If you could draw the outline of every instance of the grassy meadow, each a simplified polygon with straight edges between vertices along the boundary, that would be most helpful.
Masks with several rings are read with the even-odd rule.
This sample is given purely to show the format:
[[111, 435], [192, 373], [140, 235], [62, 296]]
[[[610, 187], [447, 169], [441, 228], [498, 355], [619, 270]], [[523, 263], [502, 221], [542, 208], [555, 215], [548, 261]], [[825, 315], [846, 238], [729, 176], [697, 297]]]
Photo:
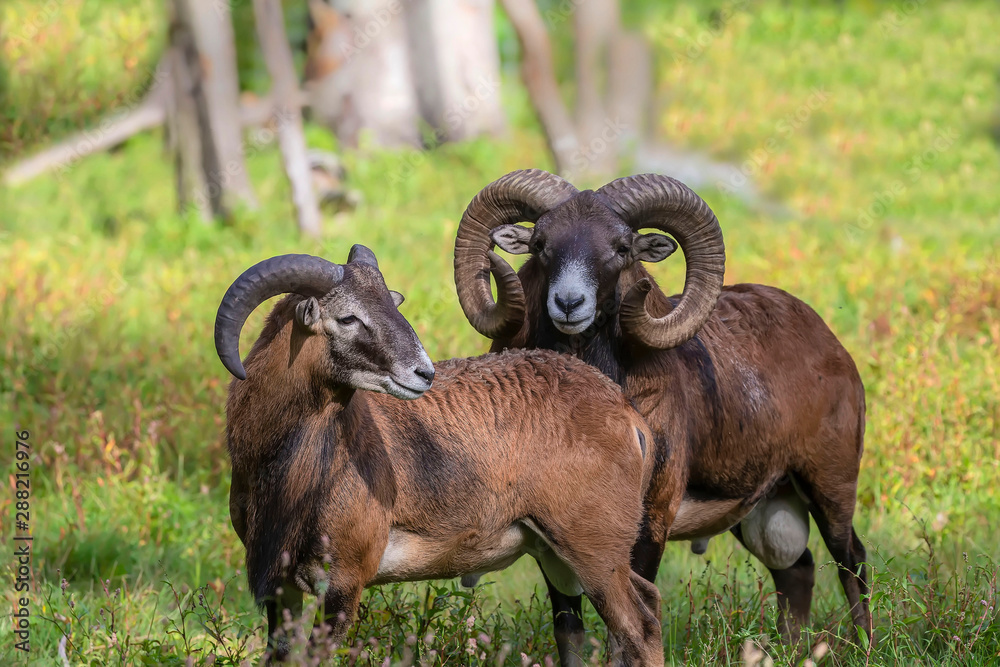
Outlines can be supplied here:
[[[803, 8], [769, 0], [721, 4], [641, 3], [625, 15], [647, 35], [657, 54], [657, 135], [738, 165], [731, 179], [699, 191], [718, 214], [728, 243], [727, 281], [778, 285], [811, 303], [852, 353], [867, 387], [868, 423], [856, 518], [872, 567], [876, 646], [855, 645], [842, 588], [815, 526], [809, 541], [819, 566], [811, 629], [800, 647], [777, 646], [775, 598], [769, 575], [729, 536], [714, 538], [705, 557], [692, 555], [684, 543], [668, 545], [659, 576], [668, 664], [1000, 665], [1000, 156], [996, 138], [1000, 104], [1000, 13], [987, 2], [809, 3]], [[322, 242], [298, 239], [276, 145], [252, 141], [248, 166], [261, 206], [213, 227], [175, 212], [173, 172], [158, 131], [135, 137], [119, 150], [81, 159], [64, 171], [0, 192], [0, 418], [4, 436], [0, 459], [11, 476], [10, 491], [0, 496], [3, 592], [8, 609], [15, 605], [13, 545], [15, 431], [31, 431], [33, 567], [31, 654], [16, 652], [10, 623], [0, 624], [0, 663], [49, 665], [256, 664], [263, 650], [264, 621], [245, 588], [242, 547], [228, 521], [229, 468], [223, 435], [227, 376], [211, 343], [215, 309], [228, 284], [250, 264], [277, 253], [304, 252], [343, 262], [353, 242], [375, 249], [388, 285], [408, 297], [402, 308], [434, 360], [482, 353], [489, 344], [467, 325], [455, 295], [450, 262], [460, 213], [480, 187], [511, 169], [552, 166], [513, 69], [503, 89], [510, 122], [507, 138], [448, 145], [427, 153], [365, 149], [343, 152], [350, 185], [363, 195], [358, 208], [326, 217]], [[146, 86], [164, 37], [159, 4], [148, 0], [103, 3], [6, 1], [0, 12], [0, 161], [22, 155], [135, 101]], [[533, 562], [525, 558], [470, 592], [449, 581], [369, 590], [342, 664], [547, 665], [556, 659], [545, 587]], [[668, 289], [681, 290], [684, 265], [679, 256], [651, 269]], [[772, 206], [749, 204], [731, 192], [748, 176]], [[600, 620], [585, 603], [598, 662], [605, 638]], [[267, 307], [261, 307], [244, 328], [244, 352], [258, 333]], [[310, 145], [337, 149], [327, 130], [309, 126]], [[509, 26], [501, 26], [505, 54], [511, 51]]]

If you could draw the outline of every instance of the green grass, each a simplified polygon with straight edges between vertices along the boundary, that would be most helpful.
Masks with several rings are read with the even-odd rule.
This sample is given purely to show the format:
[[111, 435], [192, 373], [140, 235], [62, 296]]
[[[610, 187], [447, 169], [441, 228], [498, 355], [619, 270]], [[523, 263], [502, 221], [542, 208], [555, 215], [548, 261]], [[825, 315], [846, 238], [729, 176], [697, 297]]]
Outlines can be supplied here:
[[[728, 5], [713, 24], [708, 11], [679, 3], [645, 11], [641, 25], [658, 52], [658, 91], [671, 100], [656, 120], [661, 135], [743, 165], [767, 197], [784, 202], [791, 212], [778, 221], [728, 194], [725, 181], [701, 192], [722, 220], [728, 251], [727, 281], [776, 284], [807, 300], [827, 320], [858, 362], [868, 393], [868, 426], [856, 522], [875, 570], [872, 603], [879, 643], [871, 654], [851, 644], [843, 592], [815, 529], [809, 544], [820, 562], [809, 647], [825, 641], [831, 648], [820, 664], [998, 664], [999, 627], [1000, 495], [1000, 165], [989, 125], [997, 110], [1000, 18], [992, 4], [925, 3], [912, 12], [851, 3], [794, 10], [781, 2]], [[282, 252], [309, 252], [342, 262], [353, 242], [375, 248], [388, 284], [408, 296], [402, 308], [434, 359], [477, 354], [488, 347], [462, 317], [451, 278], [451, 253], [459, 214], [482, 185], [512, 169], [550, 164], [514, 79], [507, 83], [513, 123], [508, 139], [443, 147], [430, 153], [361, 151], [344, 154], [351, 185], [364, 195], [357, 210], [328, 219], [322, 242], [297, 239], [287, 189], [273, 145], [254, 153], [248, 165], [262, 209], [241, 213], [227, 226], [209, 226], [174, 213], [171, 168], [156, 134], [137, 137], [119, 151], [86, 158], [64, 173], [0, 192], [0, 415], [11, 455], [14, 428], [31, 430], [34, 535], [33, 664], [52, 664], [64, 633], [70, 664], [237, 664], [260, 656], [263, 628], [241, 575], [243, 551], [228, 522], [228, 462], [222, 437], [227, 377], [210, 343], [214, 311], [228, 283], [252, 262]], [[351, 639], [366, 642], [358, 665], [401, 661], [416, 650], [434, 664], [531, 664], [555, 655], [544, 590], [534, 564], [524, 559], [470, 595], [449, 582], [371, 590]], [[135, 2], [118, 14], [67, 1], [46, 25], [46, 40], [20, 43], [5, 30], [0, 49], [9, 62], [3, 145], [18, 150], [92, 121], [87, 105], [106, 113], [147, 84], [123, 63], [126, 52], [147, 63], [160, 33], [130, 16], [156, 14], [154, 4]], [[776, 646], [773, 592], [768, 574], [726, 535], [697, 558], [683, 544], [669, 545], [659, 574], [667, 659], [674, 664], [743, 664], [746, 640], [764, 647], [777, 664], [802, 663], [807, 651]], [[64, 70], [50, 49], [82, 42], [88, 45]], [[681, 288], [681, 261], [652, 269], [667, 285]], [[244, 330], [244, 351], [259, 331], [266, 308], [260, 308]], [[13, 655], [10, 626], [0, 627], [0, 656]], [[2, 9], [5, 25], [29, 10], [15, 1]], [[333, 146], [325, 130], [310, 127], [310, 144]], [[602, 638], [601, 624], [588, 606], [590, 636]], [[13, 510], [11, 494], [2, 496], [0, 510], [6, 518]], [[3, 521], [0, 542], [11, 545], [10, 521]], [[117, 42], [111, 27], [130, 21]]]

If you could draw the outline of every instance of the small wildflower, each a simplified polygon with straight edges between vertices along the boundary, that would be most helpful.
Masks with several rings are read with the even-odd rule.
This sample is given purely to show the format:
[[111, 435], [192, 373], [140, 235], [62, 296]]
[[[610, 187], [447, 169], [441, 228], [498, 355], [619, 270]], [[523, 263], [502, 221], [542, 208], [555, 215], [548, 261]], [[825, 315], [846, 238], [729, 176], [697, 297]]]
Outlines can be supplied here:
[[474, 616], [470, 616], [466, 621], [466, 623], [467, 629], [471, 631], [473, 629], [475, 622], [475, 618]]
[[817, 660], [822, 659], [829, 651], [829, 645], [824, 640], [814, 647], [813, 652], [813, 657]]

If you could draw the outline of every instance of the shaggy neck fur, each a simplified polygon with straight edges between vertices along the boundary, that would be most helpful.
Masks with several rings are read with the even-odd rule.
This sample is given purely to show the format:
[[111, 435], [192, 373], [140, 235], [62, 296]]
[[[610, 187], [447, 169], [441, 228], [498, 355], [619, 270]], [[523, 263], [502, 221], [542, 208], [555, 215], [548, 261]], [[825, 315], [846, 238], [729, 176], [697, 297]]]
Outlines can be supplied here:
[[342, 443], [356, 432], [357, 412], [366, 410], [364, 396], [351, 388], [328, 385], [321, 377], [308, 374], [305, 369], [323, 367], [324, 341], [320, 336], [307, 336], [296, 330], [292, 314], [301, 297], [289, 296], [274, 308], [246, 361], [247, 381], [233, 381], [227, 406], [227, 442], [233, 465], [233, 487], [246, 495], [232, 507], [234, 526], [248, 548], [246, 565], [250, 586], [259, 605], [274, 595], [283, 578], [294, 571], [299, 559], [321, 556], [303, 552], [303, 548], [322, 543], [316, 532], [320, 523], [319, 510], [325, 505], [316, 498], [327, 498], [338, 467], [347, 459]]

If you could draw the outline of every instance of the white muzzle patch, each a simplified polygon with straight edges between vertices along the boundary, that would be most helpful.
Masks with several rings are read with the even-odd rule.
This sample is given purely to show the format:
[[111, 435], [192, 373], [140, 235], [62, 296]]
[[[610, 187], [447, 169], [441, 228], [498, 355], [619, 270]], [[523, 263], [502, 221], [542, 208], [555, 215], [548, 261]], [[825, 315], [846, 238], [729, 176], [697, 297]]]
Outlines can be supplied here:
[[[549, 315], [556, 329], [565, 334], [569, 335], [581, 333], [593, 322], [596, 315], [596, 283], [584, 263], [577, 261], [570, 261], [563, 266], [560, 272], [550, 283], [548, 292], [547, 307]], [[570, 309], [569, 313], [556, 301], [557, 297], [564, 303], [574, 303], [583, 298], [582, 302]]]

